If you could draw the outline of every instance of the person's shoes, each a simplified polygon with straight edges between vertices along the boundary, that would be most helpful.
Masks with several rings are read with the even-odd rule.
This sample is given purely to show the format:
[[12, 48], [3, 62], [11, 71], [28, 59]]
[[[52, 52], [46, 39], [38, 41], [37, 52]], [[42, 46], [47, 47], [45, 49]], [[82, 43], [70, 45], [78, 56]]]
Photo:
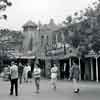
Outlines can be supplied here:
[[75, 88], [74, 93], [78, 93], [78, 92]]
[[8, 95], [13, 95], [13, 93], [11, 93]]
[[56, 90], [56, 85], [54, 88], [55, 92]]
[[77, 91], [79, 94], [80, 89], [78, 87]]
[[38, 94], [39, 92], [37, 89], [35, 93]]
[[39, 91], [36, 91], [36, 94], [39, 94]]
[[74, 93], [79, 93], [80, 89], [78, 89], [80, 88], [76, 89], [75, 88]]
[[19, 82], [19, 84], [22, 84], [22, 82]]
[[32, 83], [32, 81], [29, 82]]

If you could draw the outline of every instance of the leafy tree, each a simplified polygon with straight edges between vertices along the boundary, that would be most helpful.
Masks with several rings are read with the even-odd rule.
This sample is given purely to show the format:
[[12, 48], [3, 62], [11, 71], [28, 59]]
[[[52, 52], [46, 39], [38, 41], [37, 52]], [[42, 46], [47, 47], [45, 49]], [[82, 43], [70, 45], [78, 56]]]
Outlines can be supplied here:
[[66, 25], [71, 24], [72, 20], [72, 16], [68, 16], [67, 18], [66, 16], [66, 19], [63, 23]]
[[[0, 55], [3, 56], [6, 54], [7, 56], [8, 51], [12, 49], [16, 49], [16, 46], [18, 50], [21, 51], [22, 47], [23, 38], [24, 38], [21, 32], [19, 31], [13, 31], [6, 29], [3, 30], [0, 30], [0, 34], [1, 32], [0, 37], [0, 49], [1, 53], [0, 51], [1, 54]], [[3, 52], [3, 53], [2, 54], [2, 52]]]
[[[13, 4], [7, 0], [0, 0], [0, 11], [5, 11], [7, 7], [11, 6]], [[1, 20], [2, 18], [6, 20], [7, 19], [7, 15], [5, 14], [3, 15], [1, 15], [0, 18]]]
[[100, 52], [100, 0], [97, 1], [99, 2], [94, 2], [93, 5], [95, 7], [89, 7], [85, 9], [85, 12], [81, 11], [79, 12], [81, 13], [79, 17], [77, 12], [76, 11], [74, 15], [76, 18], [71, 17], [73, 16], [69, 17], [69, 16], [65, 19], [64, 23], [65, 23], [67, 31], [65, 32], [66, 34], [68, 30], [68, 32], [72, 34], [71, 35], [69, 34], [69, 41], [71, 42], [69, 42], [72, 46], [76, 48], [80, 48], [79, 51], [83, 53], [81, 54], [85, 54], [89, 52], [88, 51], [92, 49], [96, 52], [98, 53], [99, 50]]

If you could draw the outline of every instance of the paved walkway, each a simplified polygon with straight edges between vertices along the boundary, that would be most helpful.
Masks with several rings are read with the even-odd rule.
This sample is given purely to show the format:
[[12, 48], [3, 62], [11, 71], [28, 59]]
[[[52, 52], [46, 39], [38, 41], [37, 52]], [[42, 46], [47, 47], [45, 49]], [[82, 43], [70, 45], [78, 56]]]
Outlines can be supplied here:
[[96, 82], [80, 82], [80, 88], [81, 90], [79, 94], [76, 94], [72, 93], [72, 82], [66, 81], [58, 81], [57, 86], [57, 91], [53, 91], [50, 86], [50, 81], [46, 80], [41, 80], [41, 89], [40, 94], [36, 94], [35, 92], [34, 81], [31, 83], [24, 83], [21, 85], [19, 85], [19, 96], [17, 97], [13, 95], [14, 96], [9, 96], [9, 90], [10, 84], [11, 83], [0, 80], [0, 100], [100, 100], [100, 83], [97, 84]]

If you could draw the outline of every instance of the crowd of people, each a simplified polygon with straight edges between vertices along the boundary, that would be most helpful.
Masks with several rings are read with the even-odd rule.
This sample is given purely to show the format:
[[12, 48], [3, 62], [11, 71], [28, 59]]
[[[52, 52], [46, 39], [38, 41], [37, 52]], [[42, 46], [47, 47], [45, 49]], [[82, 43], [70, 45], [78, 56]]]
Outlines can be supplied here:
[[[22, 82], [29, 83], [27, 82], [32, 82], [33, 77], [34, 79], [36, 89], [36, 93], [39, 93], [40, 91], [40, 84], [41, 72], [41, 68], [38, 62], [37, 64], [37, 61], [35, 61], [34, 66], [34, 68], [32, 72], [31, 67], [29, 63], [27, 63], [27, 64], [23, 66], [21, 62], [17, 65], [14, 61], [12, 61], [10, 66], [9, 67], [9, 72], [10, 72], [9, 76], [11, 88], [10, 86], [10, 95], [13, 95], [13, 91], [15, 87], [15, 95], [18, 96], [18, 84], [22, 84]], [[73, 81], [73, 87], [74, 93], [79, 93], [79, 89], [80, 90], [78, 86], [79, 76], [80, 72], [78, 64], [77, 65], [75, 61], [74, 61], [71, 68], [70, 75], [70, 79], [74, 80]], [[56, 85], [58, 73], [58, 68], [56, 64], [53, 64], [53, 66], [51, 66], [50, 73], [51, 71], [50, 77], [51, 75], [51, 85], [54, 91], [55, 89], [56, 91]]]

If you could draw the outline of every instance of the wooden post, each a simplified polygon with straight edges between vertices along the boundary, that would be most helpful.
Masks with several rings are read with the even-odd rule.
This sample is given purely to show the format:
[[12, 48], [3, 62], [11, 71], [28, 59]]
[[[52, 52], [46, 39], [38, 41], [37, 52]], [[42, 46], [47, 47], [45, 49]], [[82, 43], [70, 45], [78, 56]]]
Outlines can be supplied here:
[[48, 78], [49, 76], [48, 77], [50, 69], [48, 68], [51, 66], [49, 60], [47, 59], [45, 59], [45, 77]]
[[93, 63], [92, 58], [90, 58], [91, 62], [90, 61], [91, 67], [91, 80], [93, 80]]
[[71, 63], [72, 61], [71, 60], [73, 59], [69, 58], [69, 65], [70, 69], [69, 67], [69, 72], [71, 75], [71, 70], [72, 64]]
[[98, 82], [98, 57], [96, 55], [96, 82]]
[[71, 69], [72, 66], [71, 62], [73, 62], [71, 60], [73, 59], [69, 58], [69, 65]]
[[79, 56], [79, 68], [80, 72], [79, 76], [79, 80], [81, 80], [81, 64], [80, 60], [81, 60]]

